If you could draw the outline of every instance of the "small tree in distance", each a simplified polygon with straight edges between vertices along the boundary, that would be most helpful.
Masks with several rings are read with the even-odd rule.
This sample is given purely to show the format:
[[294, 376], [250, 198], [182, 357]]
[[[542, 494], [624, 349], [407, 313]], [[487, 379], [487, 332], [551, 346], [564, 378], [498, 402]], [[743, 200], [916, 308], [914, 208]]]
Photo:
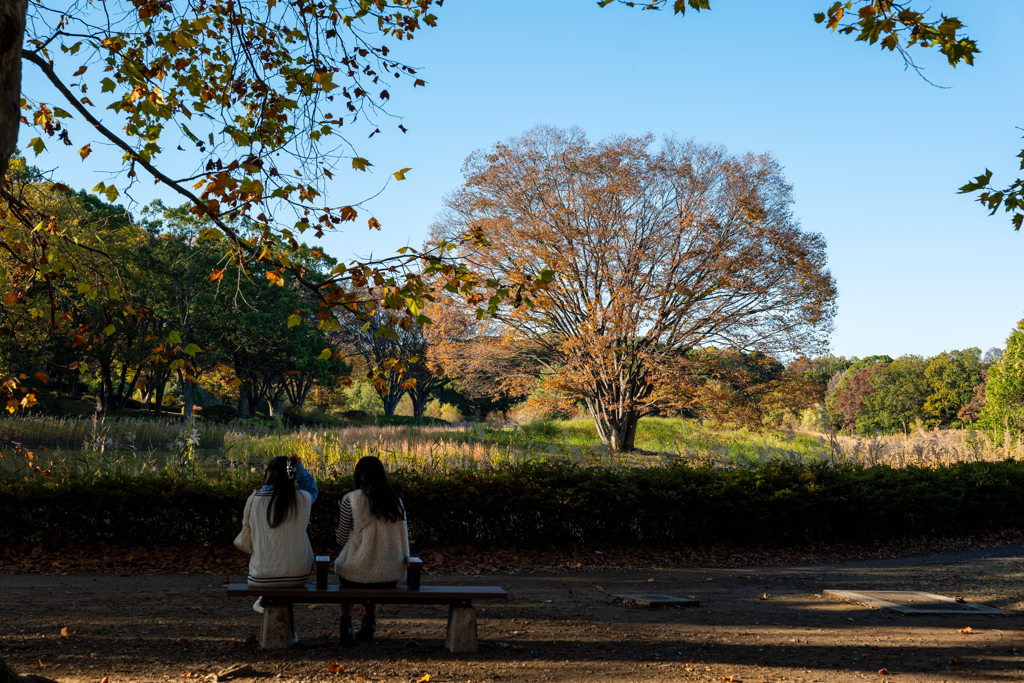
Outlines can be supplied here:
[[632, 451], [638, 419], [655, 408], [653, 395], [660, 370], [691, 349], [708, 347], [731, 348], [780, 356], [818, 353], [824, 348], [835, 312], [836, 287], [826, 266], [825, 241], [819, 234], [802, 232], [791, 214], [792, 192], [778, 163], [769, 154], [733, 156], [720, 147], [668, 139], [656, 153], [650, 150], [654, 136], [619, 136], [591, 145], [581, 130], [537, 127], [523, 136], [470, 155], [463, 166], [465, 184], [446, 199], [446, 210], [432, 232], [438, 241], [482, 229], [490, 244], [480, 249], [467, 244], [460, 256], [486, 277], [500, 279], [550, 266], [558, 277], [526, 307], [499, 306], [495, 319], [503, 344], [531, 349], [535, 360], [565, 393], [586, 405], [603, 442], [613, 451]]

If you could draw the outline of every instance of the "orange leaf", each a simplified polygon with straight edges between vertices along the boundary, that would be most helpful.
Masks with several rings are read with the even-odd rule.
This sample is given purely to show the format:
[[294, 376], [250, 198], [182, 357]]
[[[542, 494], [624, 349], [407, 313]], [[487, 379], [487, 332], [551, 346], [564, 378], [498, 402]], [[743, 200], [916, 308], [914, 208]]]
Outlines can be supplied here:
[[379, 231], [381, 229], [381, 225], [375, 217], [371, 217], [368, 222], [369, 225], [369, 229], [375, 229]]
[[336, 661], [329, 663], [326, 669], [327, 673], [331, 673], [338, 674], [346, 672], [344, 668]]
[[971, 627], [966, 627], [958, 630], [959, 633], [967, 635], [974, 633]]

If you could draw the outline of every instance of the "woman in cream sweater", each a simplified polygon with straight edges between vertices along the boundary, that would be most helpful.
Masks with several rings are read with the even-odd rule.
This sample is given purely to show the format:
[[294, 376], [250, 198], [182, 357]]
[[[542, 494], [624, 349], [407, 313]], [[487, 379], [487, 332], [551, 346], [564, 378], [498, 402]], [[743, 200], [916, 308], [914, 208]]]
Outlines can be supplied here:
[[[299, 457], [278, 456], [268, 463], [265, 474], [265, 486], [250, 496], [242, 524], [250, 528], [253, 550], [249, 563], [248, 582], [250, 586], [281, 588], [302, 586], [307, 582], [314, 557], [307, 531], [311, 507], [318, 494], [318, 488], [312, 476], [305, 470]], [[261, 597], [252, 608], [258, 612], [264, 612]], [[298, 640], [293, 631], [293, 643]]]
[[[345, 495], [339, 503], [341, 513], [336, 539], [342, 549], [335, 563], [335, 569], [342, 587], [391, 588], [406, 577], [409, 549], [408, 533], [404, 505], [389, 483], [383, 463], [377, 457], [367, 456], [358, 461], [354, 471], [355, 490]], [[365, 613], [360, 630], [353, 635], [352, 620], [353, 603], [342, 603], [340, 630], [341, 644], [347, 646], [355, 645], [357, 640], [371, 642], [375, 629], [376, 603], [364, 603]]]

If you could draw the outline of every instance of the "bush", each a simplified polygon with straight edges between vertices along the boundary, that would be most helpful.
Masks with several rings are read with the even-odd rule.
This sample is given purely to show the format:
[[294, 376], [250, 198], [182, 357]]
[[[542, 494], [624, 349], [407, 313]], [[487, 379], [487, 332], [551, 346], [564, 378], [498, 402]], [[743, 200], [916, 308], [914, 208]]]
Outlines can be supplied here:
[[428, 401], [424, 409], [424, 416], [441, 420], [450, 423], [458, 423], [463, 421], [464, 417], [459, 408], [449, 403], [443, 403], [436, 399]]
[[[481, 471], [394, 472], [392, 480], [410, 512], [410, 533], [421, 544], [479, 543], [483, 544], [550, 545], [702, 546], [718, 542], [748, 547], [784, 547], [816, 542], [867, 543], [922, 536], [961, 536], [1024, 528], [1024, 467], [1014, 461], [965, 463], [939, 468], [836, 467], [774, 463], [756, 468], [729, 470], [685, 467], [638, 469], [585, 468], [559, 464], [526, 464]], [[36, 542], [229, 545], [239, 529], [244, 500], [258, 482], [112, 477], [90, 482], [81, 479], [0, 481], [0, 544]], [[354, 487], [350, 477], [318, 482], [321, 496], [313, 507], [309, 533], [315, 545], [331, 545], [337, 520], [336, 500]]]
[[238, 417], [238, 411], [237, 406], [221, 404], [212, 405], [202, 408], [200, 415], [202, 419], [212, 422], [223, 424], [236, 420]]

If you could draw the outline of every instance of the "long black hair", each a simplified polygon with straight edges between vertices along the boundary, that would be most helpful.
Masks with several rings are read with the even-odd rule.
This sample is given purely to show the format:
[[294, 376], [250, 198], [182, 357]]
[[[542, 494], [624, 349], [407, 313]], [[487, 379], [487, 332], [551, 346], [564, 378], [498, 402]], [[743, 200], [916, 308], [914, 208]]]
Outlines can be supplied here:
[[285, 456], [278, 456], [271, 460], [266, 467], [265, 484], [273, 486], [270, 503], [267, 509], [267, 520], [270, 527], [274, 528], [281, 524], [288, 516], [297, 511], [296, 489], [294, 485], [295, 477], [295, 468], [290, 458]]
[[371, 513], [377, 518], [391, 522], [397, 522], [406, 518], [404, 508], [397, 494], [391, 487], [383, 463], [375, 456], [366, 456], [359, 460], [354, 470], [354, 478], [355, 486], [361, 490], [369, 498]]

